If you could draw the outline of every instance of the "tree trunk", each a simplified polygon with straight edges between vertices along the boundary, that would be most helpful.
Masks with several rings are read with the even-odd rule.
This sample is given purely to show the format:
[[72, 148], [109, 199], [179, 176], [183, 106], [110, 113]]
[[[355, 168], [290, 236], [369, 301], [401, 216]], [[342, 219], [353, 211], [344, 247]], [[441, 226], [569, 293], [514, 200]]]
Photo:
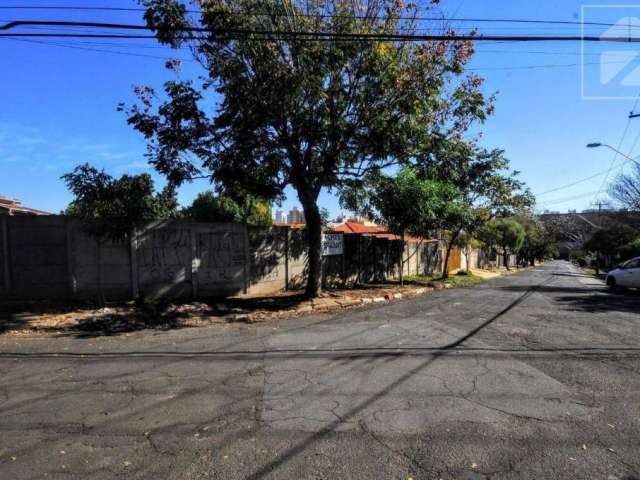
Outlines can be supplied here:
[[401, 233], [401, 241], [400, 262], [400, 285], [402, 286], [404, 285], [403, 272], [403, 261], [405, 245], [405, 237], [404, 230], [402, 230]]
[[503, 249], [503, 260], [505, 267], [507, 271], [510, 271], [508, 259], [508, 254], [506, 249]]
[[447, 244], [446, 252], [443, 267], [442, 278], [448, 278], [448, 266], [451, 250], [452, 250], [453, 242], [451, 242]]
[[471, 248], [468, 246], [466, 246], [465, 251], [466, 268], [466, 272], [469, 273], [470, 271], [470, 264], [471, 252]]
[[306, 283], [305, 296], [310, 298], [317, 297], [321, 293], [322, 271], [322, 253], [321, 249], [322, 235], [322, 221], [319, 209], [315, 199], [311, 198], [303, 198], [303, 195], [299, 195], [303, 209], [307, 226], [308, 256], [307, 262], [308, 268], [307, 285]]
[[447, 245], [447, 248], [443, 267], [442, 278], [448, 278], [448, 265], [451, 251], [455, 242], [457, 239], [462, 229], [458, 229], [458, 230], [452, 237], [450, 241]]

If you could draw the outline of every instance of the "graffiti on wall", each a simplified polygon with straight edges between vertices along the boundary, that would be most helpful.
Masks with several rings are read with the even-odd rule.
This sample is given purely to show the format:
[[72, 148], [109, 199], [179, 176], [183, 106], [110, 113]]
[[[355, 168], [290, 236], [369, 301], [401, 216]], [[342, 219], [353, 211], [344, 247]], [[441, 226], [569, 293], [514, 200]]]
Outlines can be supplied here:
[[141, 276], [153, 282], [160, 282], [164, 281], [171, 282], [175, 281], [177, 277], [184, 276], [187, 268], [190, 264], [190, 233], [188, 229], [159, 229], [146, 232], [139, 240], [138, 260]]
[[207, 231], [199, 233], [197, 238], [198, 246], [198, 256], [200, 260], [200, 266], [198, 272], [198, 279], [203, 282], [217, 283], [237, 281], [242, 282], [245, 263], [245, 237], [243, 231]]

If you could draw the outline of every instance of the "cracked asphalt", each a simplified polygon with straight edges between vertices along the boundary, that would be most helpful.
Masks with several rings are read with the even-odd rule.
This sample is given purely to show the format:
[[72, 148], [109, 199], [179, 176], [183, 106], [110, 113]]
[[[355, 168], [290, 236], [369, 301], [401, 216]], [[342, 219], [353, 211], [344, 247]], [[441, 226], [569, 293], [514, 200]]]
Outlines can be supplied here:
[[76, 478], [187, 479], [489, 479], [542, 478], [626, 480], [640, 479], [640, 295], [636, 293], [610, 294], [601, 284], [566, 262], [551, 262], [537, 268], [467, 288], [440, 291], [418, 299], [324, 315], [315, 315], [274, 323], [138, 332], [121, 336], [48, 338], [0, 336], [0, 479]]

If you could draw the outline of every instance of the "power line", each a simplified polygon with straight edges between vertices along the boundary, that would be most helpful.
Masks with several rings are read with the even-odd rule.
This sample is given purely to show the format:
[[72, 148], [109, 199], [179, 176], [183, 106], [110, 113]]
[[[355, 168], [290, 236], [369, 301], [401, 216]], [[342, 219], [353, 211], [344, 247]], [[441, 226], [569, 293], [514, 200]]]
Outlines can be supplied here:
[[[501, 67], [477, 67], [464, 69], [468, 72], [493, 71], [508, 71], [576, 67], [577, 66], [585, 67], [588, 66], [600, 66], [604, 64], [628, 64], [627, 60], [617, 62], [591, 62], [559, 64], [525, 65]], [[125, 52], [118, 50], [102, 49], [90, 47], [84, 47], [74, 43], [64, 42], [52, 42], [33, 40], [29, 40], [25, 38], [4, 37], [4, 39], [53, 46], [57, 46], [101, 53], [107, 53], [132, 56], [162, 59], [166, 60], [176, 57], [168, 56], [159, 56], [139, 53]], [[109, 45], [122, 47], [122, 45], [115, 43], [104, 43], [82, 42], [86, 45]], [[153, 46], [137, 46], [133, 45], [133, 48], [154, 48]], [[195, 60], [191, 59], [177, 58], [185, 62], [194, 62]], [[126, 36], [111, 36], [107, 38], [129, 38]], [[161, 46], [156, 48], [167, 48]]]
[[7, 38], [26, 38], [30, 37], [39, 38], [93, 38], [116, 39], [156, 39], [155, 35], [138, 35], [116, 34], [63, 34], [65, 33], [53, 34], [45, 33], [39, 34], [17, 33], [10, 34], [4, 33], [0, 33], [0, 37]]
[[482, 67], [466, 68], [465, 71], [500, 71], [523, 70], [538, 69], [559, 68], [583, 66], [598, 66], [608, 64], [629, 64], [632, 62], [622, 61], [617, 61], [613, 62], [584, 62], [578, 63], [556, 64], [528, 65], [515, 66], [497, 67]]
[[[83, 41], [85, 40], [67, 41], [62, 40], [58, 42], [46, 42], [52, 44], [69, 45], [73, 46], [76, 45], [99, 46], [115, 46], [121, 48], [136, 50], [142, 49], [165, 50], [176, 50], [172, 48], [154, 43], [152, 44], [126, 43], [118, 42], [96, 41]], [[186, 50], [190, 50], [190, 47], [186, 46], [181, 46], [175, 49]], [[30, 41], [30, 43], [45, 43], [40, 41]], [[9, 37], [5, 38], [9, 40], [20, 40]]]
[[[316, 41], [323, 40], [332, 40], [392, 42], [396, 41], [409, 42], [438, 41], [507, 42], [572, 42], [577, 41], [611, 43], [640, 43], [640, 37], [609, 37], [551, 36], [521, 36], [515, 35], [511, 36], [489, 35], [421, 35], [399, 34], [352, 34], [320, 32], [268, 31], [254, 30], [221, 30], [219, 31], [208, 31], [207, 33], [218, 34], [221, 39], [228, 39], [241, 38], [246, 35], [254, 37], [246, 40], [273, 40], [277, 38], [295, 38], [300, 37], [304, 40]], [[0, 33], [0, 37], [32, 37], [69, 38], [105, 38], [136, 39], [155, 39], [155, 35], [115, 34], [76, 34], [54, 33]], [[183, 36], [183, 40], [203, 38], [194, 36]]]
[[[534, 194], [537, 197], [563, 190], [585, 182], [593, 179], [605, 174], [606, 173], [610, 172], [610, 168], [605, 170], [601, 171], [592, 175], [573, 182], [568, 184], [563, 185], [555, 188], [538, 193]], [[631, 160], [627, 160], [620, 165], [620, 166], [624, 165], [632, 161]]]
[[[344, 33], [313, 31], [268, 30], [240, 29], [213, 29], [201, 27], [184, 27], [175, 30], [187, 33], [206, 33], [222, 35], [258, 36], [262, 39], [273, 39], [271, 37], [304, 38], [346, 39], [360, 41], [466, 41], [497, 41], [520, 42], [549, 41], [623, 42], [630, 43], [640, 42], [640, 37], [622, 36], [578, 36], [570, 35], [566, 36], [558, 35], [494, 35], [454, 34], [450, 35], [434, 34], [370, 33]], [[32, 26], [49, 26], [90, 27], [107, 29], [130, 30], [151, 30], [147, 25], [116, 23], [37, 20], [21, 20], [9, 22], [0, 26], [0, 30], [9, 30], [17, 27]], [[114, 38], [150, 38], [150, 36], [139, 36], [119, 35], [115, 37], [107, 37], [103, 34], [93, 34], [33, 33], [4, 33], [0, 36], [23, 37]]]
[[[534, 54], [556, 56], [574, 56], [579, 57], [586, 56], [584, 57], [591, 56], [600, 57], [602, 53], [594, 53], [574, 51], [565, 52], [556, 50], [547, 50], [543, 51], [539, 50], [486, 50], [483, 48], [477, 48], [474, 53], [508, 54]], [[607, 57], [615, 57], [628, 58], [628, 55], [622, 53], [618, 54], [614, 52], [607, 52]]]
[[[490, 27], [491, 31], [516, 31], [529, 30], [529, 35], [536, 34], [541, 34], [539, 31], [546, 33], [550, 30], [554, 30], [563, 26], [561, 25], [560, 27], [556, 25], [540, 26], [533, 30], [528, 26], [503, 26], [494, 26]], [[628, 36], [630, 29], [628, 25], [617, 25], [608, 29], [607, 32], [610, 33], [613, 31], [618, 30]], [[456, 26], [455, 29], [456, 32], [466, 31], [473, 32], [477, 32], [478, 26]], [[433, 30], [433, 28], [412, 27], [411, 32], [427, 32]], [[1, 19], [0, 21], [8, 23], [13, 22], [14, 20]], [[634, 30], [640, 29], [640, 24], [631, 28]], [[24, 28], [42, 28], [44, 27], [33, 26]], [[582, 34], [584, 30], [578, 30]], [[375, 20], [371, 22], [375, 24]]]
[[[399, 20], [432, 21], [471, 23], [504, 23], [537, 24], [581, 26], [596, 26], [628, 28], [640, 28], [638, 24], [620, 25], [616, 23], [600, 22], [588, 22], [561, 20], [529, 19], [515, 18], [462, 18], [439, 16], [399, 16]], [[210, 15], [241, 16], [290, 16], [319, 18], [338, 18], [370, 20], [370, 17], [358, 15], [330, 14], [310, 14], [298, 13], [292, 14], [277, 12], [248, 12], [226, 11], [208, 11], [187, 9], [185, 13], [195, 13], [199, 14], [206, 13]], [[146, 12], [146, 8], [126, 7], [89, 7], [67, 6], [0, 6], [0, 10], [25, 10], [102, 11]]]
[[[151, 30], [147, 25], [142, 25], [118, 23], [98, 22], [72, 21], [32, 20], [14, 20], [0, 26], [0, 30], [9, 30], [16, 27], [29, 26], [53, 26], [76, 27], [96, 27], [108, 29], [144, 30]], [[180, 30], [197, 31], [206, 31], [198, 27], [191, 27], [189, 28]]]
[[[578, 57], [583, 56], [592, 56], [599, 57], [601, 53], [584, 53], [576, 51], [542, 50], [486, 50], [482, 48], [477, 48], [474, 53], [509, 54], [536, 54], [554, 56], [574, 56]], [[79, 40], [79, 41], [67, 44], [73, 45], [78, 44], [104, 46], [117, 46], [122, 48], [145, 49], [178, 49], [191, 50], [188, 46], [169, 47], [155, 44], [150, 44], [142, 45], [138, 43], [107, 42], [95, 41], [85, 41]], [[610, 57], [619, 57], [627, 59], [628, 55], [612, 53], [606, 54]], [[96, 32], [90, 31], [78, 30], [85, 32]], [[44, 28], [42, 27], [30, 27], [33, 28]], [[150, 38], [155, 40], [155, 36]]]
[[[174, 57], [161, 56], [130, 52], [125, 52], [116, 50], [100, 49], [75, 45], [65, 44], [57, 42], [52, 42], [15, 38], [6, 38], [9, 40], [52, 46], [67, 48], [103, 53], [149, 58], [164, 60], [174, 59]], [[176, 58], [178, 60], [185, 62], [196, 62], [192, 59]]]
[[[613, 156], [611, 161], [610, 166], [600, 186], [598, 191], [595, 195], [593, 201], [594, 202], [596, 201], [598, 196], [602, 193], [609, 178], [609, 176], [615, 165], [617, 161], [618, 153], [622, 147], [631, 122], [631, 116], [629, 116], [624, 130], [618, 146]], [[633, 143], [630, 151], [629, 156], [632, 154], [635, 147], [637, 143], [640, 138], [640, 130]], [[635, 111], [640, 101], [640, 95], [639, 93], [632, 108], [632, 113]]]
[[540, 206], [545, 206], [545, 207], [568, 202], [579, 199], [588, 197], [598, 193], [599, 192], [587, 192], [589, 193], [580, 194], [573, 196], [567, 197], [563, 197], [540, 204]]

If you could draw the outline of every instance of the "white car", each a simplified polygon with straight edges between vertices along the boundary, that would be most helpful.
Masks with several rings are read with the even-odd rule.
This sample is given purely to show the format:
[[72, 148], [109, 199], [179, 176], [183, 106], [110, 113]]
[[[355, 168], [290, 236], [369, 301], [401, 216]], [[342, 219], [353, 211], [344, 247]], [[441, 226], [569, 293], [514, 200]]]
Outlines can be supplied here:
[[626, 288], [640, 288], [640, 257], [636, 257], [619, 265], [608, 273], [606, 279], [606, 283], [611, 289], [615, 289], [619, 287]]

